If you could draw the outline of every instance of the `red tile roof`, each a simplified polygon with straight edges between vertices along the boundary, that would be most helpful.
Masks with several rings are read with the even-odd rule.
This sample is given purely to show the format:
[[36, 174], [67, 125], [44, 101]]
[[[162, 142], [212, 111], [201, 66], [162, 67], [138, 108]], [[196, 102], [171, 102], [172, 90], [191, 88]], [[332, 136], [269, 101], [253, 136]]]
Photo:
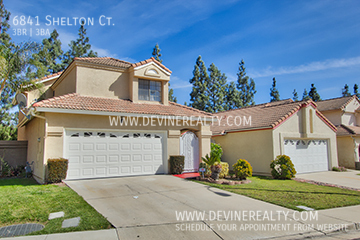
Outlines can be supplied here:
[[158, 61], [153, 57], [150, 57], [152, 58], [142, 61], [141, 61], [137, 63], [132, 64], [133, 67], [137, 67], [148, 63], [150, 62], [154, 62], [160, 66], [167, 71], [171, 73], [173, 72], [170, 70], [161, 63]]
[[125, 68], [136, 67], [141, 66], [148, 63], [153, 62], [160, 66], [162, 68], [170, 73], [172, 73], [172, 71], [170, 70], [161, 63], [158, 61], [153, 57], [149, 59], [135, 63], [131, 63], [117, 59], [109, 57], [77, 57], [73, 60], [87, 62], [116, 67]]
[[353, 100], [354, 98], [358, 98], [354, 95], [352, 96], [346, 97], [342, 97], [336, 98], [320, 101], [317, 102], [318, 110], [322, 112], [322, 111], [337, 110], [343, 110], [349, 102]]
[[355, 135], [360, 135], [360, 127], [358, 126], [350, 126], [341, 125], [337, 126], [338, 129], [337, 134], [338, 136]]
[[109, 112], [126, 113], [143, 114], [154, 115], [177, 116], [211, 117], [212, 115], [208, 113], [172, 102], [167, 106], [160, 104], [134, 103], [130, 100], [116, 99], [103, 98], [97, 97], [83, 96], [73, 93], [58, 97], [52, 98], [38, 102], [33, 105], [35, 107], [61, 109], [84, 110], [92, 111]]
[[[213, 115], [219, 117], [217, 118], [223, 117], [220, 123], [215, 123], [212, 127], [213, 135], [220, 134], [224, 132], [235, 131], [243, 131], [251, 129], [266, 128], [275, 128], [303, 107], [312, 104], [316, 108], [316, 103], [311, 100], [296, 102], [294, 102], [290, 99], [268, 103], [227, 111], [216, 113]], [[334, 130], [336, 131], [336, 127], [328, 120], [317, 110], [316, 110], [316, 114], [324, 121]], [[244, 116], [247, 121], [251, 116], [251, 125], [247, 124], [244, 124]], [[241, 119], [243, 123], [239, 124], [239, 116]]]
[[98, 64], [116, 67], [123, 68], [128, 68], [132, 66], [132, 64], [128, 62], [113, 58], [109, 57], [75, 57], [74, 60], [76, 61], [80, 61]]

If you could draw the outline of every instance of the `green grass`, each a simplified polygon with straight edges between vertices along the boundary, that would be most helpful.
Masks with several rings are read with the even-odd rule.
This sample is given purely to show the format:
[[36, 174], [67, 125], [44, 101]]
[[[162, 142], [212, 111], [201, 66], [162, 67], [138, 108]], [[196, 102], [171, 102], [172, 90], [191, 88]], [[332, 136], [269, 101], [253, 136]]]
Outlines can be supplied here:
[[355, 205], [360, 204], [360, 192], [333, 187], [313, 185], [313, 184], [299, 182], [292, 180], [276, 180], [265, 177], [252, 177], [249, 178], [252, 182], [248, 184], [230, 186], [226, 185], [215, 184], [204, 182], [199, 182], [201, 183], [246, 196], [292, 209], [301, 211], [302, 210], [295, 207], [300, 205], [305, 206], [318, 210]]
[[360, 173], [358, 174], [356, 175], [360, 175]]
[[[43, 234], [90, 230], [106, 229], [111, 227], [110, 223], [100, 214], [88, 204], [85, 200], [72, 190], [66, 186], [46, 185], [38, 185], [34, 179], [0, 179], [0, 227], [14, 224], [29, 223], [39, 223], [45, 225], [44, 229], [32, 234]], [[78, 227], [74, 227], [61, 229], [62, 220], [74, 217], [82, 217]], [[63, 211], [66, 217], [50, 220], [48, 220], [49, 213]]]

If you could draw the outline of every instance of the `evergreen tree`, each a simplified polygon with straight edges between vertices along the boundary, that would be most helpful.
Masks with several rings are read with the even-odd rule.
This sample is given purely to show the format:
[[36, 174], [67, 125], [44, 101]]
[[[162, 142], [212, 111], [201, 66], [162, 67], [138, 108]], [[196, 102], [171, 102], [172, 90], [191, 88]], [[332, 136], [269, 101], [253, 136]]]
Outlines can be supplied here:
[[7, 32], [10, 27], [9, 21], [10, 19], [10, 12], [7, 11], [3, 3], [3, 0], [0, 0], [0, 44], [2, 45], [9, 46], [10, 44], [11, 37], [10, 36]]
[[209, 76], [205, 93], [208, 97], [209, 98], [208, 103], [205, 110], [208, 112], [212, 113], [220, 111], [224, 111], [224, 103], [226, 94], [225, 90], [227, 79], [226, 75], [224, 73], [222, 74], [220, 70], [216, 67], [214, 63], [212, 63], [208, 69], [210, 76]]
[[358, 92], [358, 88], [359, 88], [357, 84], [354, 84], [354, 95], [356, 95], [359, 99], [360, 97], [360, 93]]
[[38, 78], [58, 72], [65, 67], [65, 64], [61, 63], [61, 60], [63, 55], [63, 51], [61, 48], [61, 41], [58, 39], [59, 33], [54, 29], [49, 38], [45, 38], [42, 42], [42, 47], [39, 52], [34, 54], [30, 60], [30, 66], [27, 71], [27, 76], [31, 79]]
[[344, 87], [342, 90], [342, 96], [345, 97], [351, 96], [350, 92], [349, 91], [349, 87], [346, 83]]
[[278, 101], [280, 100], [280, 96], [279, 92], [276, 87], [276, 80], [274, 76], [272, 86], [270, 89], [270, 102]]
[[[177, 103], [177, 99], [174, 95], [173, 89], [171, 87], [169, 90], [168, 97], [169, 101], [171, 101]], [[170, 88], [170, 84], [169, 82], [169, 86]]]
[[294, 89], [293, 94], [293, 99], [296, 103], [298, 100], [298, 94], [296, 90], [297, 89]]
[[97, 53], [92, 50], [91, 51], [91, 46], [89, 43], [89, 39], [86, 35], [86, 30], [84, 26], [84, 25], [83, 21], [78, 32], [78, 37], [75, 41], [73, 40], [71, 41], [69, 45], [70, 49], [65, 53], [63, 59], [62, 58], [62, 63], [60, 71], [65, 69], [73, 60], [76, 57], [98, 57]]
[[162, 63], [162, 59], [159, 58], [163, 55], [160, 53], [161, 49], [160, 49], [158, 44], [156, 44], [153, 50], [152, 55], [155, 59], [161, 63]]
[[256, 92], [255, 87], [255, 83], [253, 79], [246, 76], [246, 69], [244, 65], [245, 64], [243, 60], [241, 60], [239, 64], [238, 72], [237, 74], [238, 78], [236, 86], [239, 91], [239, 99], [240, 99], [238, 107], [248, 106], [253, 105], [255, 104], [254, 100], [254, 96]]
[[7, 32], [10, 27], [9, 23], [10, 13], [6, 10], [2, 0], [0, 0], [0, 94], [1, 98], [0, 103], [0, 140], [12, 140], [16, 139], [16, 132], [17, 114], [9, 111], [12, 107], [11, 102], [17, 90], [23, 85], [30, 84], [23, 74], [31, 56], [37, 49], [37, 44], [30, 42], [26, 42], [19, 44], [12, 43], [10, 35]]
[[315, 84], [311, 84], [311, 87], [309, 92], [309, 96], [314, 102], [321, 101], [320, 95], [319, 95], [315, 86], [313, 85]]
[[203, 61], [200, 56], [199, 56], [196, 61], [193, 72], [193, 78], [191, 78], [189, 82], [193, 85], [192, 90], [190, 94], [190, 102], [189, 106], [200, 110], [205, 111], [209, 101], [209, 96], [206, 95], [207, 82], [208, 82], [209, 77], [207, 73], [205, 65]]
[[224, 107], [224, 111], [229, 110], [239, 108], [237, 107], [241, 105], [240, 104], [239, 92], [236, 88], [236, 84], [233, 81], [228, 84], [226, 84], [226, 93]]
[[303, 94], [302, 98], [303, 102], [305, 100], [311, 99], [310, 98], [306, 89], [305, 88]]

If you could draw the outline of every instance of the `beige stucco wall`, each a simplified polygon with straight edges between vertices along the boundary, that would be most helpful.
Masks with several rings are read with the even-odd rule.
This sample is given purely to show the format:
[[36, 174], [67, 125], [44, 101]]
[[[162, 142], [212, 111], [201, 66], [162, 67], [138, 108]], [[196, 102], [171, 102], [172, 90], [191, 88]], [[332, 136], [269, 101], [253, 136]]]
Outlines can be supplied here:
[[333, 166], [337, 166], [336, 133], [325, 123], [317, 116], [315, 110], [312, 106], [307, 106], [309, 107], [303, 108], [273, 130], [271, 129], [260, 130], [229, 133], [223, 136], [217, 136], [213, 137], [214, 141], [222, 146], [224, 152], [222, 161], [228, 162], [231, 167], [239, 158], [248, 160], [252, 166], [254, 174], [259, 174], [270, 175], [270, 162], [276, 158], [279, 155], [284, 153], [284, 139], [288, 138], [297, 139], [323, 139], [328, 141], [329, 146], [328, 150], [329, 158], [329, 170]]
[[161, 103], [165, 105], [168, 105], [168, 83], [170, 79], [170, 75], [165, 72], [166, 71], [159, 67], [154, 63], [152, 62], [149, 64], [147, 64], [130, 70], [130, 81], [133, 82], [131, 87], [130, 85], [130, 89], [132, 92], [131, 97], [130, 99], [134, 102], [141, 102], [138, 98], [138, 80], [141, 79], [151, 80], [158, 81], [162, 82], [162, 94]]
[[54, 91], [54, 96], [56, 97], [71, 93], [75, 93], [76, 91], [76, 78], [77, 76], [76, 71], [77, 71], [76, 67], [73, 67], [72, 65], [72, 67], [68, 69], [63, 73], [61, 77], [58, 81], [54, 83], [54, 87], [53, 85], [52, 88]]
[[80, 95], [89, 96], [95, 96], [109, 98], [130, 99], [129, 84], [129, 74], [130, 73], [113, 69], [106, 69], [94, 68], [82, 66], [77, 66], [77, 80], [77, 91]]
[[355, 169], [355, 162], [360, 160], [359, 159], [359, 151], [360, 137], [343, 136], [344, 137], [338, 137], [337, 140], [338, 152], [339, 166], [342, 166], [348, 168]]
[[40, 82], [39, 88], [26, 91], [25, 90], [25, 94], [27, 97], [27, 106], [29, 106], [33, 103], [35, 99], [39, 99], [43, 94], [43, 98], [46, 99], [50, 97], [53, 97], [53, 92], [51, 88], [50, 90], [50, 86], [54, 83], [57, 78], [54, 78], [54, 79], [41, 83]]
[[360, 107], [360, 105], [359, 101], [355, 100], [357, 99], [353, 99], [353, 100], [349, 102], [346, 106], [344, 110], [346, 111], [344, 112], [356, 112], [354, 111]]
[[231, 169], [233, 164], [235, 164], [238, 159], [245, 159], [252, 165], [254, 174], [268, 175], [270, 172], [270, 163], [273, 159], [272, 129], [267, 130], [263, 130], [251, 131], [228, 133], [226, 135], [213, 137], [214, 141], [218, 144], [220, 144], [223, 149], [222, 161], [228, 162]]
[[341, 110], [335, 110], [331, 111], [327, 111], [321, 112], [329, 121], [335, 125], [339, 125], [341, 124], [341, 120], [342, 112]]
[[[143, 126], [144, 121], [147, 123], [148, 119], [139, 118], [139, 122], [142, 126], [110, 126], [109, 116], [102, 116], [78, 114], [52, 113], [46, 113], [45, 116], [47, 120], [47, 128], [45, 145], [44, 162], [46, 163], [47, 159], [54, 158], [63, 157], [64, 151], [64, 133], [65, 129], [101, 130], [108, 131], [106, 130], [143, 131], [160, 131], [164, 133], [166, 137], [164, 144], [164, 151], [166, 158], [164, 164], [167, 168], [167, 161], [170, 155], [179, 155], [180, 151], [180, 134], [182, 130], [187, 129], [192, 130], [199, 136], [200, 144], [199, 143], [200, 157], [204, 156], [210, 152], [210, 146], [211, 132], [209, 126], [192, 126], [191, 129], [186, 126], [172, 126], [155, 124], [155, 126]], [[28, 141], [33, 143], [36, 139], [31, 139]]]
[[338, 166], [337, 150], [336, 141], [336, 132], [329, 127], [320, 117], [316, 115], [315, 109], [311, 105], [301, 109], [296, 113], [289, 118], [273, 131], [274, 153], [273, 158], [279, 155], [284, 154], [284, 139], [320, 139], [327, 140], [328, 144], [329, 170], [334, 166]]
[[45, 166], [44, 165], [44, 151], [45, 137], [44, 139], [45, 134], [46, 124], [44, 120], [39, 118], [35, 118], [26, 124], [24, 128], [26, 139], [28, 142], [27, 161], [30, 163], [34, 162], [33, 166], [32, 164], [34, 177], [39, 183], [44, 183]]

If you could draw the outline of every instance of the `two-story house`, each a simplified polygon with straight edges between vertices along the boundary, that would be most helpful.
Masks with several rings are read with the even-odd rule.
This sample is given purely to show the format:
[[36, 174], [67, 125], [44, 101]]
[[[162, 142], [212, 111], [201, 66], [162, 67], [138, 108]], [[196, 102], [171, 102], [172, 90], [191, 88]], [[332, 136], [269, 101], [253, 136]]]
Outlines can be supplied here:
[[37, 181], [45, 182], [47, 159], [63, 157], [69, 160], [67, 179], [78, 179], [168, 173], [168, 160], [170, 155], [185, 155], [185, 172], [197, 171], [200, 157], [210, 152], [210, 143], [211, 133], [210, 129], [211, 115], [192, 108], [168, 101], [168, 84], [171, 75], [171, 71], [153, 58], [133, 64], [113, 58], [77, 58], [62, 72], [45, 77], [39, 80], [43, 85], [41, 89], [25, 91], [27, 97], [28, 105], [25, 111], [26, 118], [22, 114], [19, 118], [18, 140], [28, 140], [28, 162], [34, 162], [34, 175]]
[[355, 95], [350, 97], [343, 97], [326, 100], [318, 102], [317, 103], [319, 111], [329, 119], [333, 124], [337, 126], [337, 140], [338, 156], [339, 166], [343, 166], [347, 168], [355, 169], [360, 169], [359, 156], [360, 158], [360, 151], [359, 147], [360, 143], [360, 101]]

